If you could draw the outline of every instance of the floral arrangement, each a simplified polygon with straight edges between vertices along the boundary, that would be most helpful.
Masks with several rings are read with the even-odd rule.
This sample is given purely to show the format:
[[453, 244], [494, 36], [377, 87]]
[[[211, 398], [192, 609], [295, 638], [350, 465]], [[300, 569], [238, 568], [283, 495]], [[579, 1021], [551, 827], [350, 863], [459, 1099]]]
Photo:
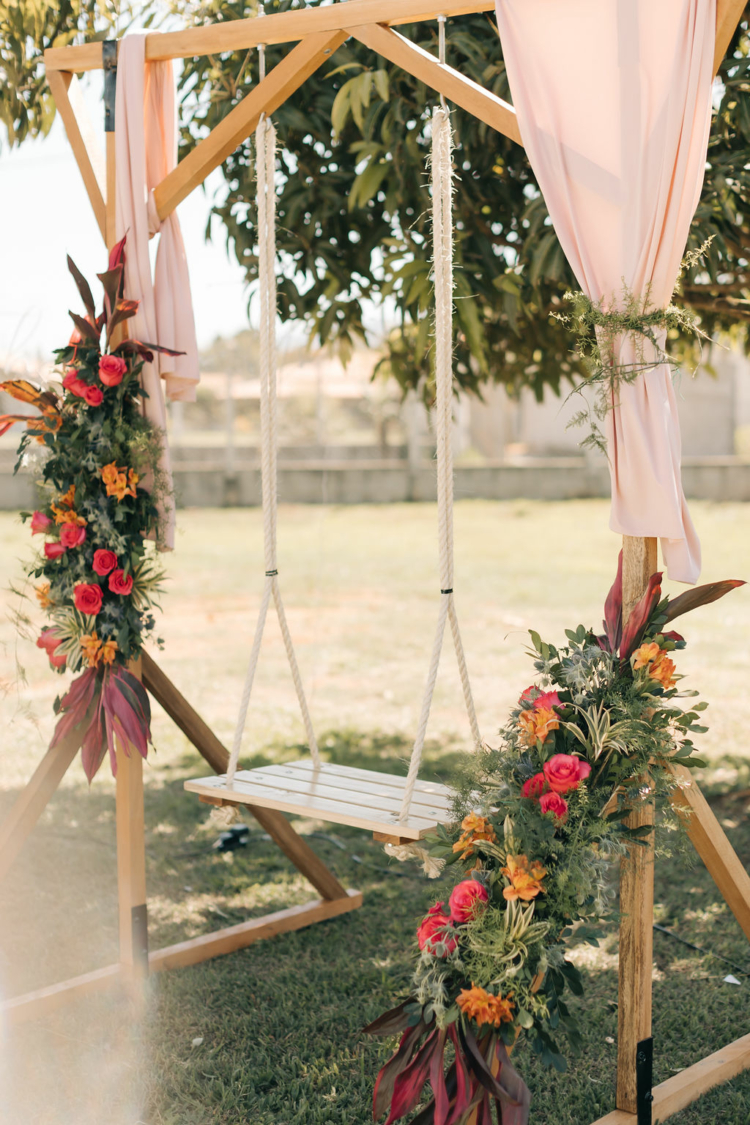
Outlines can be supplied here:
[[564, 1071], [566, 1063], [555, 1038], [562, 1031], [574, 1045], [580, 1034], [565, 996], [582, 994], [581, 976], [565, 952], [571, 938], [596, 944], [597, 927], [612, 910], [608, 876], [612, 859], [652, 834], [650, 826], [631, 827], [626, 820], [636, 806], [651, 800], [658, 810], [656, 843], [662, 849], [681, 822], [668, 801], [677, 784], [676, 768], [701, 766], [691, 736], [706, 730], [699, 722], [706, 703], [685, 701], [698, 693], [681, 689], [674, 656], [686, 641], [665, 627], [679, 615], [722, 596], [742, 582], [726, 581], [692, 589], [676, 598], [661, 597], [661, 574], [652, 576], [645, 594], [622, 625], [622, 555], [617, 577], [606, 602], [603, 636], [582, 626], [566, 633], [569, 643], [558, 649], [531, 631], [534, 665], [540, 681], [523, 692], [503, 731], [500, 749], [485, 748], [472, 762], [458, 799], [454, 829], [441, 828], [431, 852], [462, 870], [447, 902], [436, 902], [416, 930], [418, 952], [412, 995], [365, 1030], [381, 1036], [401, 1032], [399, 1047], [379, 1074], [374, 1094], [374, 1118], [389, 1110], [388, 1125], [416, 1109], [428, 1082], [433, 1094], [412, 1125], [463, 1125], [475, 1109], [477, 1125], [491, 1125], [493, 1103], [503, 1125], [523, 1125], [528, 1120], [530, 1093], [508, 1058], [518, 1036], [524, 1033], [544, 1063]]
[[0, 415], [0, 435], [17, 422], [26, 422], [15, 470], [24, 462], [38, 465], [42, 478], [37, 482], [45, 501], [36, 511], [21, 513], [34, 535], [44, 536], [42, 548], [27, 569], [38, 582], [35, 595], [50, 621], [37, 640], [56, 672], [84, 670], [54, 707], [60, 716], [51, 746], [68, 737], [79, 739], [85, 773], [91, 781], [109, 749], [112, 771], [116, 772], [116, 745], [146, 755], [151, 736], [149, 700], [139, 680], [128, 670], [155, 624], [152, 611], [162, 576], [146, 541], [159, 536], [158, 502], [164, 491], [157, 465], [163, 436], [143, 418], [138, 401], [144, 394], [138, 378], [144, 361], [151, 361], [157, 346], [126, 338], [116, 344], [122, 325], [135, 314], [138, 303], [123, 297], [124, 239], [111, 252], [108, 271], [98, 276], [104, 291], [104, 309], [97, 315], [90, 287], [71, 259], [67, 258], [87, 315], [70, 314], [76, 327], [69, 344], [55, 352], [60, 379], [40, 388], [21, 380], [0, 383], [5, 393], [38, 409], [40, 416]]

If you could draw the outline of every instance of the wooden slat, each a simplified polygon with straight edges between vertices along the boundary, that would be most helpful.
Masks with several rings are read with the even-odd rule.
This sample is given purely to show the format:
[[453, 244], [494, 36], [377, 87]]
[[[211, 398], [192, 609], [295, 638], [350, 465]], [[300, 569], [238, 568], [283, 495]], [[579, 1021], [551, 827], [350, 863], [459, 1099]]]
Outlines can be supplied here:
[[[308, 770], [304, 765], [296, 763], [288, 763], [281, 765], [260, 766], [252, 771], [253, 778], [263, 775], [279, 783], [278, 778], [294, 778], [310, 783], [316, 778], [330, 788], [336, 788], [342, 790], [342, 796], [370, 794], [374, 797], [388, 798], [400, 802], [403, 795], [403, 787], [390, 786], [387, 781], [387, 776], [372, 771], [369, 778], [352, 777], [330, 769], [328, 763], [324, 763], [318, 770]], [[452, 804], [452, 796], [436, 794], [428, 794], [415, 790], [412, 803], [415, 812], [423, 806], [427, 806], [431, 810], [450, 811]]]
[[[666, 1080], [653, 1089], [653, 1125], [666, 1120], [715, 1086], [729, 1080], [750, 1067], [750, 1035], [746, 1035]], [[595, 1121], [594, 1125], [637, 1125], [637, 1114], [616, 1110]]]
[[319, 900], [306, 904], [293, 907], [170, 946], [150, 954], [149, 967], [154, 972], [183, 967], [201, 962], [207, 959], [236, 951], [259, 940], [296, 930], [320, 921], [335, 917], [360, 907], [362, 903], [362, 893], [350, 889], [344, 897], [331, 900]]
[[77, 753], [80, 745], [80, 737], [74, 733], [47, 752], [27, 784], [17, 798], [9, 813], [0, 825], [0, 881], [5, 876], [58, 786]]
[[[618, 1034], [617, 1109], [636, 1112], [636, 1043], [651, 1035], [654, 852], [652, 846], [632, 845], [621, 862], [620, 879], [620, 910]], [[655, 538], [642, 539], [625, 536], [623, 540], [623, 620], [627, 621], [630, 612], [646, 588], [650, 576], [655, 572], [657, 563], [657, 547]], [[632, 828], [654, 823], [654, 802], [644, 802], [642, 806], [632, 813], [627, 822]]]
[[397, 65], [494, 129], [518, 143], [522, 144], [517, 116], [512, 106], [451, 67], [440, 63], [433, 55], [386, 27], [377, 24], [364, 27], [350, 26], [352, 35], [370, 49]]
[[102, 236], [106, 240], [104, 195], [106, 174], [104, 157], [99, 147], [96, 135], [85, 105], [78, 78], [70, 73], [52, 70], [47, 73], [47, 80], [74, 156], [78, 165], [91, 206]]
[[[406, 777], [379, 771], [374, 771], [356, 767], [345, 766], [337, 763], [326, 762], [322, 767], [329, 776], [339, 775], [346, 778], [359, 779], [366, 781], [376, 778], [380, 783], [388, 785], [402, 794], [406, 784]], [[416, 780], [415, 791], [431, 796], [453, 799], [453, 790], [444, 784], [421, 779]], [[305, 758], [292, 763], [296, 768], [311, 770], [316, 768], [311, 758]]]
[[277, 790], [265, 786], [249, 784], [236, 777], [234, 787], [230, 790], [226, 789], [224, 778], [209, 778], [184, 782], [185, 790], [205, 796], [221, 796], [240, 804], [255, 805], [294, 814], [352, 826], [373, 832], [397, 828], [398, 834], [411, 839], [421, 839], [435, 829], [437, 822], [413, 816], [404, 822], [399, 822], [397, 813], [380, 812], [347, 805], [339, 801], [293, 794], [281, 788]]
[[[316, 32], [341, 30], [349, 26], [379, 22], [394, 25], [435, 20], [438, 15], [454, 16], [494, 11], [494, 0], [406, 0], [348, 0], [345, 11], [343, 4], [267, 15], [260, 20], [255, 17], [242, 20], [228, 21], [166, 33], [152, 33], [146, 37], [146, 61], [182, 58], [251, 48], [263, 43], [269, 45], [296, 41]], [[45, 49], [44, 58], [46, 68], [79, 72], [102, 68], [100, 44]]]
[[263, 113], [272, 114], [346, 40], [346, 32], [327, 32], [323, 31], [309, 36], [299, 44], [257, 85], [230, 112], [165, 178], [154, 191], [154, 200], [161, 220], [165, 219], [176, 206], [237, 148], [256, 128]]
[[677, 810], [688, 809], [687, 827], [688, 835], [746, 936], [750, 939], [750, 876], [734, 850], [705, 797], [685, 767], [674, 767], [674, 773], [682, 785], [672, 793], [672, 802]]
[[[305, 778], [291, 771], [283, 774], [270, 773], [263, 769], [237, 772], [234, 784], [242, 783], [275, 793], [282, 791], [289, 794], [292, 799], [299, 797], [315, 800], [321, 798], [357, 810], [366, 815], [370, 813], [399, 813], [402, 801], [396, 797], [327, 785], [323, 771]], [[443, 822], [448, 816], [446, 809], [421, 805], [413, 808], [414, 816], [433, 823]]]
[[76, 977], [60, 983], [27, 993], [0, 1003], [0, 1024], [8, 1026], [45, 1016], [76, 997], [122, 982], [122, 966], [118, 963]]
[[743, 15], [748, 0], [718, 0], [717, 9], [715, 50], [714, 61], [714, 74], [717, 73], [738, 24]]

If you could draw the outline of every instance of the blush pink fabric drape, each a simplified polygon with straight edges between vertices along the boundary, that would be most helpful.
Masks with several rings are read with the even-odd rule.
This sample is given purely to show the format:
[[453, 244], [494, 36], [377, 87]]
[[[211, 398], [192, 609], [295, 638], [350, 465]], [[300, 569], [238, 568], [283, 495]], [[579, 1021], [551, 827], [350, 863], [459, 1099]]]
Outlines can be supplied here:
[[[582, 290], [593, 299], [615, 304], [626, 286], [641, 296], [649, 287], [652, 307], [669, 304], [702, 185], [710, 124], [716, 0], [497, 0], [496, 11], [512, 96], [524, 144], [562, 246]], [[685, 502], [680, 475], [680, 436], [675, 396], [668, 366], [660, 365], [620, 388], [618, 400], [606, 420], [612, 490], [611, 529], [627, 535], [660, 537], [669, 576], [680, 581], [695, 582], [700, 574], [700, 545]], [[633, 364], [637, 358], [631, 339], [620, 340], [614, 361]]]
[[[125, 295], [140, 302], [136, 316], [128, 322], [130, 333], [137, 339], [186, 353], [176, 357], [155, 353], [154, 364], [144, 364], [142, 381], [148, 396], [144, 401], [144, 412], [155, 427], [166, 431], [166, 410], [161, 384], [163, 378], [168, 397], [174, 401], [194, 401], [200, 372], [188, 270], [179, 222], [175, 211], [160, 224], [153, 198], [153, 189], [177, 164], [177, 128], [174, 81], [171, 62], [145, 63], [145, 33], [130, 33], [119, 44], [115, 115], [116, 139], [116, 233], [118, 240], [127, 234], [125, 261]], [[174, 507], [170, 501], [162, 512], [166, 547], [174, 547]], [[153, 276], [148, 241], [158, 232], [160, 236]], [[160, 468], [171, 486], [171, 467], [166, 441]]]

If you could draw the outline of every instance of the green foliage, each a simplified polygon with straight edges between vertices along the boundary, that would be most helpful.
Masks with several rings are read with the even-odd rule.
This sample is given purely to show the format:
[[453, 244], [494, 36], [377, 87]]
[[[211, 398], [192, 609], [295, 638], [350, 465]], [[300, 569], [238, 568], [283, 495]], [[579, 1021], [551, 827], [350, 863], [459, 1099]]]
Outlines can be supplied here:
[[[381, 371], [392, 373], [404, 389], [419, 386], [429, 399], [432, 359], [429, 206], [425, 169], [429, 148], [429, 117], [437, 96], [417, 80], [350, 39], [275, 113], [281, 144], [278, 248], [281, 262], [279, 294], [282, 317], [306, 324], [311, 340], [333, 344], [345, 359], [358, 339], [364, 338], [363, 303], [390, 301], [398, 314]], [[455, 373], [460, 386], [478, 392], [485, 381], [502, 382], [514, 393], [526, 385], [540, 398], [544, 389], [578, 381], [586, 373], [563, 324], [550, 315], [562, 311], [564, 292], [576, 287], [522, 148], [458, 108], [452, 110], [456, 144], [456, 280]], [[749, 25], [745, 16], [719, 73], [724, 89], [714, 115], [703, 194], [689, 238], [693, 248], [714, 237], [704, 265], [689, 269], [680, 301], [699, 313], [704, 331], [738, 333], [750, 314], [747, 250], [750, 243], [750, 112], [747, 107]], [[42, 6], [25, 0], [22, 37], [11, 17], [19, 5], [0, 6], [0, 59], [21, 57], [8, 68], [0, 102], [11, 137], [18, 139], [48, 129], [50, 108], [40, 80], [39, 52], [54, 35], [78, 35], [83, 12], [104, 13], [93, 1]], [[229, 113], [259, 77], [256, 51], [238, 51], [186, 60], [181, 76], [183, 105], [182, 156]], [[257, 281], [252, 143], [247, 141], [223, 163], [224, 183], [213, 209], [251, 286]], [[494, 20], [486, 13], [452, 18], [447, 25], [447, 58], [451, 64], [498, 96], [509, 99], [507, 76]], [[190, 5], [171, 3], [174, 13], [195, 26], [258, 15], [259, 0], [199, 0]], [[400, 28], [411, 40], [437, 55], [437, 24], [428, 22]], [[668, 347], [683, 359], [698, 357], [693, 345], [670, 339]], [[265, 12], [289, 11], [297, 0], [266, 0]], [[287, 44], [266, 49], [269, 70], [288, 52]], [[123, 22], [132, 17], [134, 6], [123, 4]]]

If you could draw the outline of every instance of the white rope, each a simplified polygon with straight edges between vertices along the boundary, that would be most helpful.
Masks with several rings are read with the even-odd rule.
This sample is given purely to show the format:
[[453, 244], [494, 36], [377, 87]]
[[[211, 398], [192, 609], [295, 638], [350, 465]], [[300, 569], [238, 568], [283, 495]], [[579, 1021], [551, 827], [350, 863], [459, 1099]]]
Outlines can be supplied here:
[[[445, 632], [446, 619], [450, 623], [467, 712], [475, 745], [480, 746], [481, 740], [453, 596], [453, 455], [452, 450], [453, 358], [453, 238], [452, 215], [453, 178], [452, 167], [452, 127], [447, 109], [441, 105], [433, 110], [431, 169], [434, 285], [435, 289], [435, 362], [436, 402], [435, 406], [439, 564], [441, 599], [437, 626], [417, 732], [412, 752], [399, 818], [402, 822], [408, 817], [420, 766]], [[412, 845], [402, 845], [396, 858], [404, 859], [417, 852]]]
[[276, 340], [275, 327], [277, 304], [275, 268], [275, 185], [276, 131], [270, 119], [263, 117], [256, 131], [257, 196], [259, 263], [261, 464], [265, 581], [259, 614], [245, 680], [226, 776], [226, 787], [231, 788], [237, 769], [248, 709], [271, 597], [273, 598], [313, 761], [316, 767], [320, 765], [319, 752], [282, 601], [277, 572], [277, 443]]

